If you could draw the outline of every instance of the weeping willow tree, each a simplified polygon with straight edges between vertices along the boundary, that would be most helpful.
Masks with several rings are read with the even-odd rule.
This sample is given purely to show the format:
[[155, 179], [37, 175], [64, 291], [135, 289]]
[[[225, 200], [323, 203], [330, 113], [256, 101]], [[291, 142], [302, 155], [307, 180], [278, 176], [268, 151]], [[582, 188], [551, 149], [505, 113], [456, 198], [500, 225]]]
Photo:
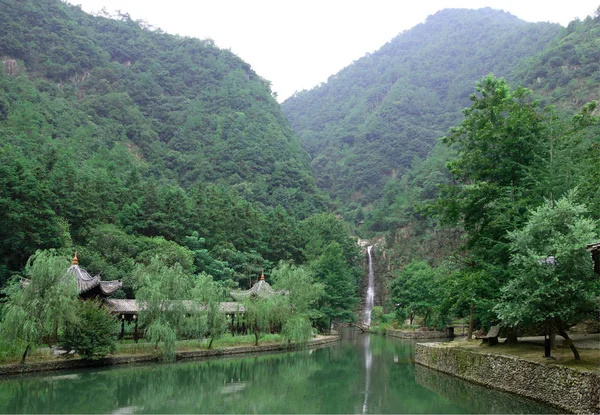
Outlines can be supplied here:
[[77, 320], [76, 312], [78, 305], [78, 291], [75, 279], [66, 272], [69, 266], [69, 260], [64, 257], [58, 256], [54, 250], [38, 251], [29, 258], [25, 270], [28, 279], [24, 280], [14, 276], [2, 292], [7, 296], [7, 300], [3, 307], [2, 320], [0, 329], [4, 338], [22, 344], [25, 348], [20, 362], [24, 364], [27, 356], [31, 349], [41, 344], [44, 338], [49, 338], [56, 327]]
[[316, 321], [323, 315], [316, 307], [318, 301], [324, 295], [325, 289], [324, 284], [315, 282], [313, 273], [307, 267], [297, 266], [287, 262], [281, 262], [277, 268], [273, 270], [272, 275], [275, 282], [274, 286], [276, 290], [285, 291], [289, 294], [285, 298], [288, 306], [287, 310], [287, 314], [282, 326], [282, 336], [284, 340], [298, 345], [306, 343], [312, 336], [312, 326], [311, 321]]
[[136, 296], [139, 306], [139, 321], [145, 331], [145, 338], [155, 345], [155, 349], [161, 353], [165, 361], [174, 360], [175, 356], [176, 343], [177, 339], [204, 338], [207, 334], [210, 338], [210, 344], [224, 332], [226, 328], [225, 315], [221, 313], [219, 308], [220, 300], [219, 285], [213, 281], [211, 276], [204, 274], [197, 276], [185, 271], [181, 265], [177, 263], [171, 266], [166, 265], [164, 261], [156, 255], [148, 265], [139, 264], [135, 270], [134, 275], [138, 288]]
[[185, 321], [186, 313], [185, 303], [181, 300], [187, 299], [193, 287], [193, 278], [177, 263], [169, 267], [156, 255], [148, 265], [141, 264], [137, 266], [134, 272], [134, 276], [138, 289], [136, 296], [139, 306], [139, 322], [145, 331], [145, 337], [149, 342], [154, 343], [155, 349], [161, 353], [165, 361], [174, 360], [178, 329], [187, 332], [194, 330], [200, 332], [204, 331], [205, 323], [200, 319], [196, 318], [192, 321]]

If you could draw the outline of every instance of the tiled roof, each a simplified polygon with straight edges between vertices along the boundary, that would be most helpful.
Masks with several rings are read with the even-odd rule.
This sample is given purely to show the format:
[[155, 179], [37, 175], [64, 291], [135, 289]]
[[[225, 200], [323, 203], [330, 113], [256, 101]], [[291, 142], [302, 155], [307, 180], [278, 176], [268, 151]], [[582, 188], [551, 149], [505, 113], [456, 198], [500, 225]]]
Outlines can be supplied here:
[[120, 280], [106, 281], [102, 281], [99, 275], [95, 276], [91, 276], [87, 271], [76, 264], [72, 264], [66, 272], [76, 277], [77, 288], [78, 288], [80, 295], [87, 292], [98, 286], [103, 294], [107, 296], [110, 295], [123, 286]]
[[[138, 314], [140, 307], [136, 299], [105, 299], [104, 304], [111, 313], [118, 314]], [[245, 312], [246, 308], [242, 304], [235, 302], [220, 302], [220, 311], [227, 313]], [[174, 300], [169, 303], [172, 304], [182, 305], [187, 308], [191, 308], [195, 302], [188, 300]]]

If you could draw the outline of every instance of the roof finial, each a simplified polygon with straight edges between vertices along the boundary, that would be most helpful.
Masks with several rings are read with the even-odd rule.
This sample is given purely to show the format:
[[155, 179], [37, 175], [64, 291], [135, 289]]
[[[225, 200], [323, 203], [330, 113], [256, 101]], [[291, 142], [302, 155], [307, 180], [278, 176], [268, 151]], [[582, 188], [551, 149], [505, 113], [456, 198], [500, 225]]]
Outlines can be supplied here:
[[72, 261], [72, 265], [78, 265], [78, 260], [77, 251], [75, 251]]
[[261, 275], [260, 280], [263, 281], [265, 280], [264, 271], [264, 270], [263, 268]]

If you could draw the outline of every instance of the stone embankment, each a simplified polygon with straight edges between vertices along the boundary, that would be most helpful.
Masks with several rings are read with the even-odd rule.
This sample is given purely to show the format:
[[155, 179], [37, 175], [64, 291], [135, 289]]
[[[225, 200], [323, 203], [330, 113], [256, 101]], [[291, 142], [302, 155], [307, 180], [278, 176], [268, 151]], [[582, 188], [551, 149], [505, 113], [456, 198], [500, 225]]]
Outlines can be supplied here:
[[511, 356], [504, 356], [485, 353], [478, 353], [455, 347], [434, 343], [416, 344], [415, 353], [415, 363], [471, 381], [485, 386], [514, 393], [547, 403], [564, 411], [575, 413], [600, 413], [600, 375], [590, 371], [579, 371], [564, 366], [539, 363]]
[[[0, 366], [0, 376], [60, 370], [71, 370], [83, 368], [146, 363], [161, 362], [161, 356], [154, 354], [146, 354], [142, 355], [125, 355], [109, 357], [97, 360], [85, 360], [77, 358], [69, 359], [59, 359], [50, 361], [33, 363], [4, 365]], [[297, 350], [297, 348], [290, 348], [285, 344], [267, 344], [269, 345], [249, 346], [239, 346], [219, 349], [188, 351], [176, 352], [176, 360], [182, 360], [201, 359], [231, 355], [254, 354], [283, 351], [290, 351]], [[315, 348], [329, 344], [340, 340], [340, 336], [320, 336], [313, 339], [307, 344], [306, 348]]]
[[385, 335], [390, 336], [406, 339], [429, 339], [448, 338], [448, 334], [444, 331], [415, 331], [397, 330], [387, 329]]

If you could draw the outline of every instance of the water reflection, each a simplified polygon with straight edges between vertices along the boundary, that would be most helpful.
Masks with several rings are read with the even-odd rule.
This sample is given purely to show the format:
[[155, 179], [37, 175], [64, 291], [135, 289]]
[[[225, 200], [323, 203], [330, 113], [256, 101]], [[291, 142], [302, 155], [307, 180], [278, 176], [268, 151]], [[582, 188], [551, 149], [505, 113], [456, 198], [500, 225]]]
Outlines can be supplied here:
[[463, 381], [447, 374], [443, 373], [418, 365], [415, 368], [415, 379], [417, 383], [447, 398], [468, 404], [471, 411], [478, 413], [500, 414], [507, 413], [515, 414], [520, 413], [563, 413], [554, 407], [541, 406], [538, 402], [516, 395], [488, 388]]
[[372, 358], [372, 354], [370, 346], [370, 342], [371, 336], [366, 335], [364, 336], [365, 360], [365, 370], [366, 374], [365, 389], [364, 395], [365, 394], [364, 400], [362, 408], [362, 414], [367, 414], [369, 392], [371, 376]]
[[[203, 361], [78, 371], [77, 372], [19, 377], [0, 381], [0, 413], [307, 413], [454, 413], [485, 412], [480, 407], [471, 404], [484, 394], [474, 385], [463, 382], [460, 393], [448, 388], [455, 387], [460, 380], [454, 379], [446, 385], [437, 377], [413, 365], [413, 342], [348, 332], [344, 341], [331, 347], [289, 353]], [[550, 412], [549, 408], [525, 400], [514, 407], [515, 399], [512, 395], [491, 395], [485, 399], [487, 404], [494, 400], [494, 412]]]

